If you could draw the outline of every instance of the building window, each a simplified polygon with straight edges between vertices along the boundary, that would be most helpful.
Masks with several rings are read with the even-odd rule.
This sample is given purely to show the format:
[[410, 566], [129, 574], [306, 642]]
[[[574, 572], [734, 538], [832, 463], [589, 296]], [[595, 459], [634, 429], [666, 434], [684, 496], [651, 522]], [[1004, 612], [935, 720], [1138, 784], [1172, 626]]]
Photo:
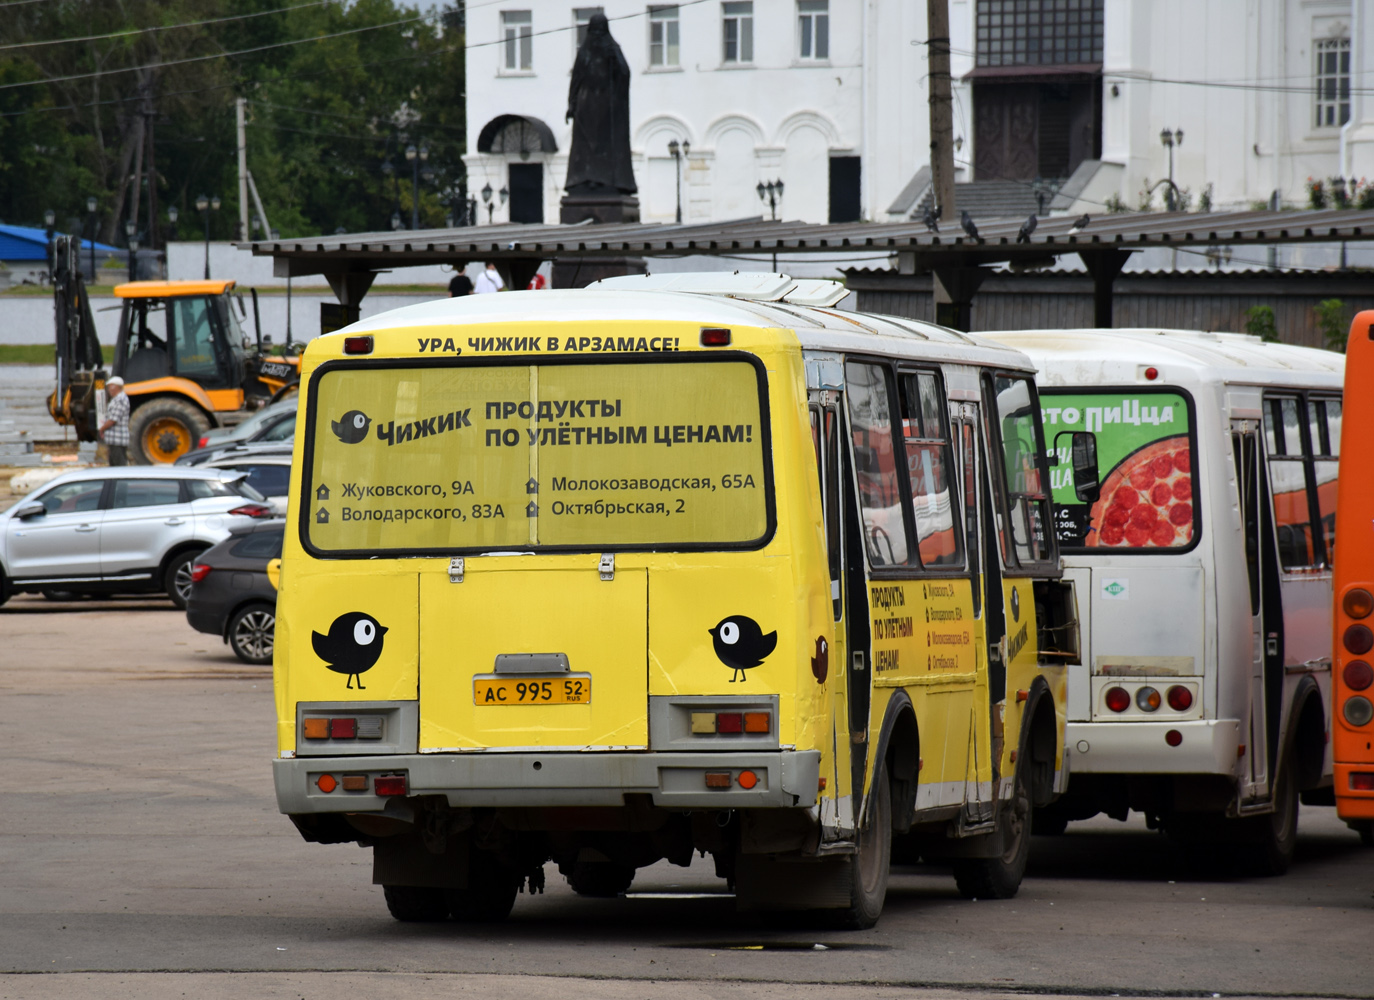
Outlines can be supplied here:
[[753, 0], [744, 0], [744, 2], [723, 2], [723, 62], [728, 63], [753, 63]]
[[505, 58], [504, 66], [507, 71], [529, 71], [532, 67], [532, 12], [527, 11], [502, 11], [502, 22]]
[[650, 52], [650, 65], [654, 67], [679, 67], [679, 14], [677, 5], [649, 6]]
[[574, 8], [573, 12], [575, 24], [575, 39], [576, 49], [579, 50], [585, 41], [589, 23], [593, 15], [604, 13], [604, 9], [599, 6], [596, 7]]
[[825, 60], [829, 58], [828, 0], [798, 0], [799, 32], [799, 57], [805, 60]]
[[1336, 127], [1344, 125], [1350, 117], [1350, 39], [1330, 39], [1316, 42], [1314, 46], [1315, 55], [1316, 127]]
[[978, 66], [1101, 64], [1103, 58], [1104, 0], [977, 0], [976, 61]]

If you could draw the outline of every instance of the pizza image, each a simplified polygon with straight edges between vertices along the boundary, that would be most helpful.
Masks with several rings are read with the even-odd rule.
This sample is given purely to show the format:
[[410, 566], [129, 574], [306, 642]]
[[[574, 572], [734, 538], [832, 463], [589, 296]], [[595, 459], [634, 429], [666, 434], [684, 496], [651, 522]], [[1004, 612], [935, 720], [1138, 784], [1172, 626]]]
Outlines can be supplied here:
[[1137, 548], [1161, 548], [1184, 547], [1191, 543], [1194, 522], [1191, 458], [1188, 436], [1181, 435], [1153, 442], [1125, 457], [1107, 476], [1102, 484], [1099, 500], [1092, 506], [1088, 533], [1084, 543], [1088, 547]]

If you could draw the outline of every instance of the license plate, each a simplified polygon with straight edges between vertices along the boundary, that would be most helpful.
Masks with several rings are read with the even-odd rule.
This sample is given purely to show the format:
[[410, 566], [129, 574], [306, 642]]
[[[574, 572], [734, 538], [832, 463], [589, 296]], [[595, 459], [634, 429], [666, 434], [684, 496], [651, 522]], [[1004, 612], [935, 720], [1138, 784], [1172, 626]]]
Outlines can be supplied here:
[[474, 678], [474, 700], [476, 705], [539, 705], [590, 704], [591, 678], [587, 675], [569, 677], [565, 675], [557, 677], [485, 678]]

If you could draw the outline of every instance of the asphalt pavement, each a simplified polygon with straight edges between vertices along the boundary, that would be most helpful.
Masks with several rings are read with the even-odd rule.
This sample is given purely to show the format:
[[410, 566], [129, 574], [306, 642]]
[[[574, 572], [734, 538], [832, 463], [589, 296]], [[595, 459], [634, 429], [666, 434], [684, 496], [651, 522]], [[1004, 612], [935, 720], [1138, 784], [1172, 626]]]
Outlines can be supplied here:
[[1303, 808], [1297, 861], [1283, 879], [1253, 879], [1191, 868], [1166, 839], [1137, 823], [1091, 820], [1056, 838], [1037, 838], [1022, 893], [1010, 901], [964, 901], [946, 870], [921, 866], [894, 871], [885, 914], [875, 930], [852, 933], [776, 928], [739, 915], [707, 859], [683, 870], [664, 863], [642, 870], [625, 898], [579, 899], [550, 865], [545, 895], [518, 897], [511, 919], [501, 926], [403, 925], [392, 920], [370, 875], [370, 852], [351, 845], [306, 845], [276, 809], [270, 774], [274, 717], [270, 670], [241, 665], [217, 638], [192, 631], [166, 601], [128, 599], [65, 605], [25, 595], [0, 608], [0, 770], [6, 789], [0, 816], [0, 998], [176, 996], [448, 996], [586, 998], [943, 998], [978, 994], [1374, 997], [1368, 944], [1374, 923], [1374, 857], [1328, 808]]

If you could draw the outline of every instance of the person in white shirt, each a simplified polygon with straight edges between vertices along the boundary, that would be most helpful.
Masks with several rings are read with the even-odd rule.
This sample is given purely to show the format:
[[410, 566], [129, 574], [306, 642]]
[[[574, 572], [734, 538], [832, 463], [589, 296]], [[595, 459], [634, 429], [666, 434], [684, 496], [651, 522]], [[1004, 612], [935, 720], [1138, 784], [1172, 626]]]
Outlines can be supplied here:
[[487, 262], [484, 272], [480, 274], [475, 283], [474, 293], [478, 294], [499, 292], [504, 289], [504, 282], [493, 262]]

